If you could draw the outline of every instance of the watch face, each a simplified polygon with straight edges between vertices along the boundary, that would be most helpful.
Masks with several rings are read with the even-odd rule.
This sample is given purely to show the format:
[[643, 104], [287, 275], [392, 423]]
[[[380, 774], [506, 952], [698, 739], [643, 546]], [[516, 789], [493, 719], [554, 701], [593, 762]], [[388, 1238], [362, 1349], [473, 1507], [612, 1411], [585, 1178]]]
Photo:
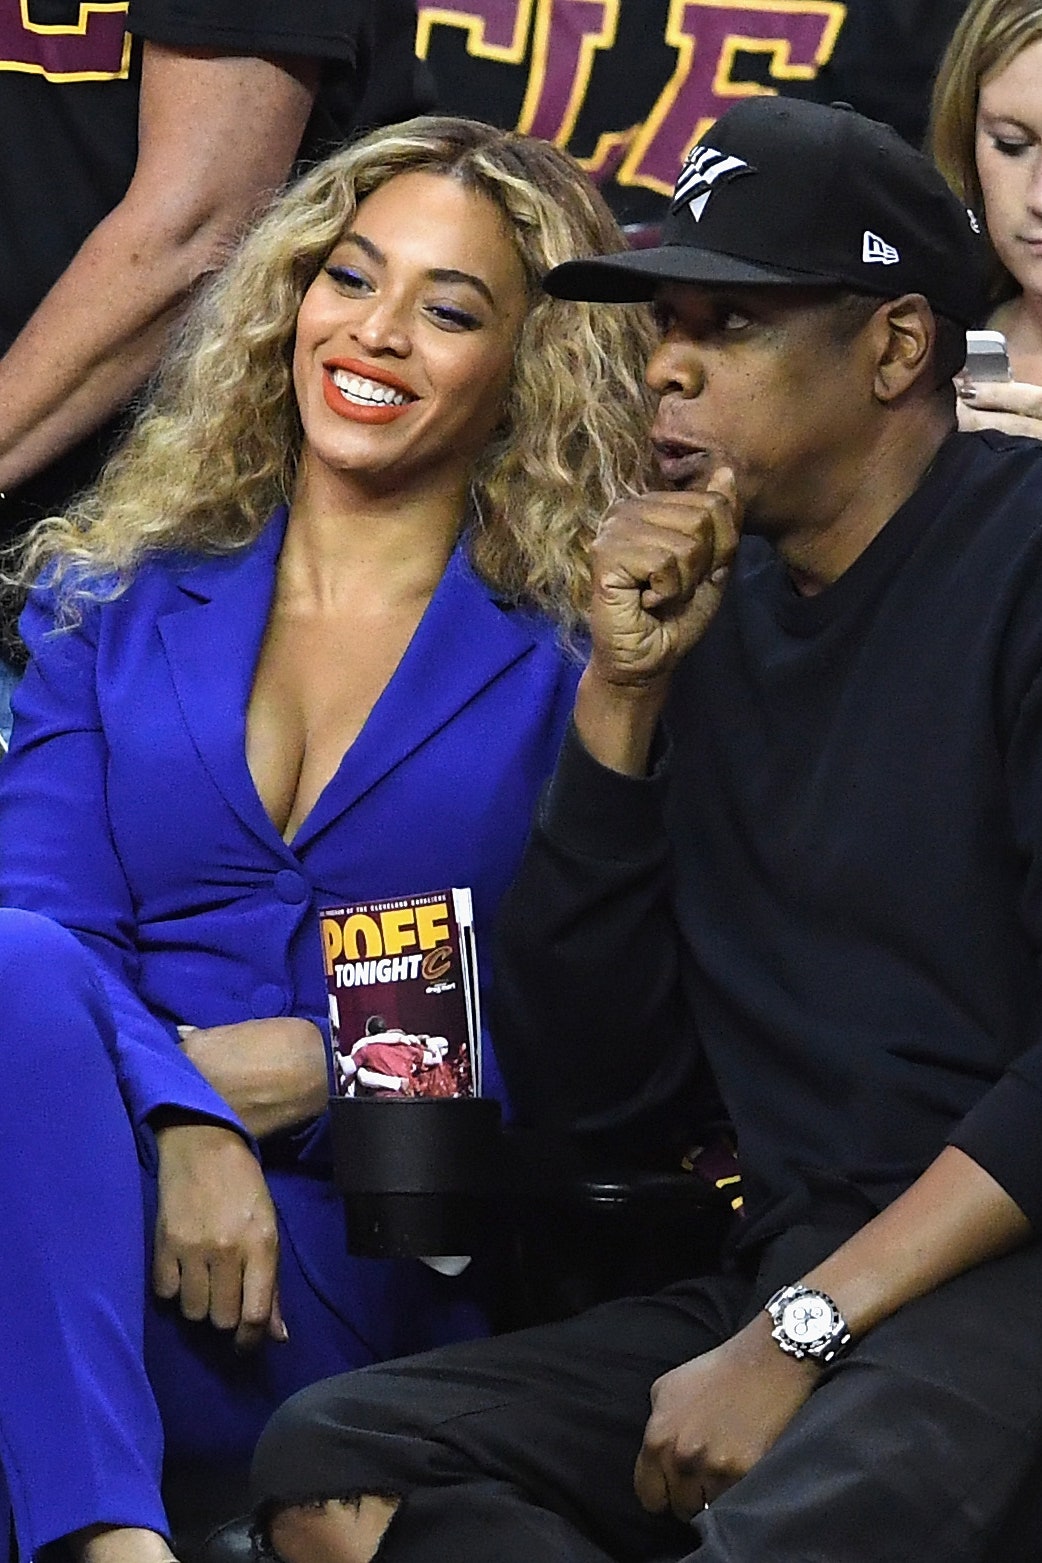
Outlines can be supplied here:
[[781, 1314], [780, 1322], [787, 1335], [794, 1341], [804, 1346], [810, 1346], [829, 1337], [836, 1326], [832, 1309], [825, 1298], [814, 1295], [803, 1295], [786, 1302]]

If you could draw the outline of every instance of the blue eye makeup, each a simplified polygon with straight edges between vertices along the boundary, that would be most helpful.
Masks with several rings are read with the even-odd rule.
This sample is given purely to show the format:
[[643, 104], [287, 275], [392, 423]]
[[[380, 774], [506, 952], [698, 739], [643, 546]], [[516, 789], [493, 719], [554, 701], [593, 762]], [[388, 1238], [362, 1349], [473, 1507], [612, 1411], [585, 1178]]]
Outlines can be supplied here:
[[475, 315], [459, 306], [443, 304], [431, 305], [429, 311], [437, 320], [462, 330], [473, 330], [478, 328], [481, 323]]
[[368, 286], [368, 281], [356, 268], [342, 264], [327, 264], [324, 269], [326, 274], [337, 284], [344, 287], [363, 287]]

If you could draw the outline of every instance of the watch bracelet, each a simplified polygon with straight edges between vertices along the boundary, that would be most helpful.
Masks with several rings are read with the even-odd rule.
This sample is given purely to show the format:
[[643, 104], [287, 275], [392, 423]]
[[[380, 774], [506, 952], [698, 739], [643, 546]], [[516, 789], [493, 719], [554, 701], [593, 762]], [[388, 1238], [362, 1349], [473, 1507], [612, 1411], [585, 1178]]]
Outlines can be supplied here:
[[[842, 1313], [832, 1297], [820, 1288], [807, 1286], [800, 1281], [781, 1286], [765, 1303], [764, 1308], [772, 1322], [771, 1335], [782, 1351], [798, 1360], [810, 1359], [823, 1365], [829, 1364], [845, 1351], [852, 1342], [851, 1332]], [[808, 1295], [820, 1298], [828, 1305], [834, 1322], [831, 1334], [806, 1346], [795, 1340], [786, 1330], [781, 1317], [784, 1307], [787, 1303]]]

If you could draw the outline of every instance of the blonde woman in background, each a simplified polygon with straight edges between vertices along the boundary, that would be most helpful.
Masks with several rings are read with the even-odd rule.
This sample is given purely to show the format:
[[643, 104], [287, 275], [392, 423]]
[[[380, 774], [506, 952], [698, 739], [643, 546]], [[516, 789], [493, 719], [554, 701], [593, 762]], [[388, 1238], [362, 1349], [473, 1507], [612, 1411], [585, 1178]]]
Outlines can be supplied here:
[[933, 95], [929, 149], [949, 184], [985, 221], [992, 254], [992, 313], [979, 324], [1005, 333], [1014, 379], [1009, 383], [960, 382], [959, 424], [964, 428], [994, 427], [1012, 433], [1042, 437], [1042, 5], [1036, 0], [971, 0], [943, 57]]
[[[560, 260], [624, 246], [606, 206], [575, 164], [549, 145], [468, 121], [433, 116], [375, 132], [322, 163], [276, 202], [196, 308], [135, 427], [93, 491], [67, 517], [42, 523], [30, 537], [21, 574], [35, 584], [21, 623], [32, 658], [15, 700], [15, 737], [0, 774], [0, 950], [5, 999], [0, 1041], [0, 1252], [20, 1257], [0, 1278], [0, 1449], [22, 1558], [63, 1536], [90, 1563], [170, 1557], [159, 1479], [164, 1455], [245, 1460], [269, 1413], [293, 1388], [324, 1375], [485, 1330], [489, 1275], [440, 1276], [418, 1261], [360, 1260], [347, 1255], [324, 1118], [330, 1067], [317, 907], [470, 885], [481, 954], [571, 710], [587, 587], [586, 544], [604, 508], [645, 483], [643, 366], [651, 322], [640, 308], [592, 324], [587, 305], [550, 300], [539, 279]], [[487, 1037], [485, 1089], [503, 1093]]]

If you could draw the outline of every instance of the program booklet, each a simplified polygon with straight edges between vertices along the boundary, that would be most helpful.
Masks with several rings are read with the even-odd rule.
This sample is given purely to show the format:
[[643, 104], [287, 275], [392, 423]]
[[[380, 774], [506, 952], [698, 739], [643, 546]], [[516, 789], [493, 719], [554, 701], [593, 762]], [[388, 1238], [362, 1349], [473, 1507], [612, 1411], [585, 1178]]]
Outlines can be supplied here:
[[331, 1026], [333, 1076], [337, 1096], [429, 1097], [478, 1096], [481, 1090], [481, 1046], [480, 1007], [471, 890], [455, 888], [443, 891], [320, 909], [319, 920]]

